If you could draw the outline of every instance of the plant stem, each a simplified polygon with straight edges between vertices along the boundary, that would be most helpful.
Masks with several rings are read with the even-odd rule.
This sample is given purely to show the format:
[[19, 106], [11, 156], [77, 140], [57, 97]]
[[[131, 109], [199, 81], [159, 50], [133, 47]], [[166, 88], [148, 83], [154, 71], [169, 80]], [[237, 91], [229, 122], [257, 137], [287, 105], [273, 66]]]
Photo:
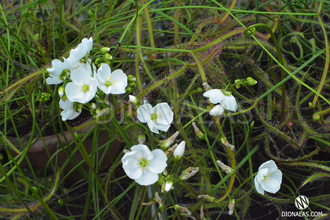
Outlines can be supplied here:
[[[279, 46], [275, 36], [272, 30], [268, 25], [262, 23], [258, 23], [253, 25], [252, 25], [245, 29], [244, 34], [249, 36], [254, 34], [257, 27], [264, 27], [270, 34], [277, 52], [279, 58], [279, 62], [284, 66], [284, 60]], [[284, 82], [282, 85], [282, 89], [281, 108], [281, 118], [284, 118], [285, 102], [285, 96], [286, 86]], [[281, 80], [284, 80], [285, 76], [284, 70], [285, 69], [281, 68]]]

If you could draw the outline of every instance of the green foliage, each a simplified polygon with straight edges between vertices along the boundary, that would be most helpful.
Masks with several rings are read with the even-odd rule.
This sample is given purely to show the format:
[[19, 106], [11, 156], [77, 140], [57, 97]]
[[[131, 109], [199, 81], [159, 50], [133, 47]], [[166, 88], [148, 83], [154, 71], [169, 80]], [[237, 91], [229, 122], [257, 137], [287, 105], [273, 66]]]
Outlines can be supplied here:
[[[165, 219], [181, 219], [190, 218], [221, 219], [227, 217], [230, 201], [235, 200], [234, 213], [236, 219], [257, 218], [255, 210], [262, 210], [264, 204], [272, 204], [280, 210], [287, 204], [293, 205], [296, 196], [306, 193], [311, 201], [309, 211], [322, 211], [325, 216], [330, 210], [325, 203], [330, 197], [327, 187], [330, 173], [330, 92], [329, 80], [330, 47], [328, 38], [330, 6], [329, 1], [247, 1], [248, 5], [234, 1], [179, 1], [0, 1], [0, 135], [1, 152], [0, 169], [0, 216], [13, 219], [146, 219], [155, 219], [159, 214]], [[45, 84], [51, 61], [66, 56], [86, 36], [94, 39], [94, 48], [91, 52], [96, 66], [105, 61], [114, 70], [120, 68], [128, 75], [129, 83], [125, 95], [97, 97], [98, 106], [83, 110], [83, 115], [74, 121], [62, 122], [60, 113], [58, 87]], [[123, 151], [138, 143], [138, 135], [145, 134], [145, 144], [154, 150], [177, 130], [180, 134], [175, 142], [186, 141], [185, 155], [174, 165], [173, 158], [169, 156], [167, 174], [175, 189], [163, 194], [157, 184], [148, 187], [140, 186], [125, 176], [121, 162]], [[174, 121], [168, 132], [154, 135], [146, 125], [136, 121], [136, 107], [127, 101], [130, 94], [153, 105], [168, 101], [174, 113]], [[253, 180], [259, 165], [272, 158], [284, 175], [282, 187], [278, 193], [259, 195], [254, 188]], [[234, 113], [227, 113], [221, 117], [210, 117], [209, 112], [213, 106], [203, 96], [203, 82], [215, 89], [227, 89], [237, 98], [239, 109]], [[216, 164], [217, 159], [234, 169], [235, 175], [228, 175]]]

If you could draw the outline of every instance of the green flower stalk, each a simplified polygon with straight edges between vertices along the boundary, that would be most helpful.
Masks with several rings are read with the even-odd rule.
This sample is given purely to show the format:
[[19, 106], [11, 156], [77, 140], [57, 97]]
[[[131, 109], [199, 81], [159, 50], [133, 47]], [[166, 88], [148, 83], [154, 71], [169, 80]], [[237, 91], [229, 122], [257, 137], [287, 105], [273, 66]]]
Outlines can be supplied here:
[[[267, 29], [267, 30], [270, 34], [277, 52], [279, 59], [280, 64], [283, 66], [285, 65], [283, 57], [279, 46], [275, 36], [271, 28], [265, 24], [261, 23], [256, 24], [252, 25], [245, 29], [244, 34], [250, 36], [250, 35], [254, 35], [257, 27], [263, 27]], [[285, 95], [286, 87], [284, 82], [282, 85], [282, 91], [281, 110], [281, 118], [284, 118], [285, 102]], [[285, 69], [281, 68], [281, 80], [284, 80], [285, 76], [284, 70]]]

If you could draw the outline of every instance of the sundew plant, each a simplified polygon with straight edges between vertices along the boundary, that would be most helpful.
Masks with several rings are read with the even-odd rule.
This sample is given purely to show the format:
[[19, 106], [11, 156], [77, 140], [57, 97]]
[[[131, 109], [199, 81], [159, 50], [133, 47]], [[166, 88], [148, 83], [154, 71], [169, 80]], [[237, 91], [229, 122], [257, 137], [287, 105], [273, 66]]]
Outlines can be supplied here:
[[230, 219], [328, 219], [330, 194], [330, 90], [329, 81], [330, 47], [329, 42], [330, 2], [321, 0], [245, 1], [202, 0], [188, 1], [133, 0], [83, 1], [5, 0], [0, 3], [0, 219], [107, 219], [132, 220], [199, 219], [203, 220]]

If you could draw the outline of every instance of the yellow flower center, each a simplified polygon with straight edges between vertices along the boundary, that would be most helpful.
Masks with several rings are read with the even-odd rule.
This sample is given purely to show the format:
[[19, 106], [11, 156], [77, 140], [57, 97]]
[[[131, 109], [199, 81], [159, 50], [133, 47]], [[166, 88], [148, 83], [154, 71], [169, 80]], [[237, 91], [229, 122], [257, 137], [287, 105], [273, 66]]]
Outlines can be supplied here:
[[[153, 113], [155, 114], [151, 114], [151, 120], [155, 122], [157, 122], [158, 116], [162, 115], [161, 114]], [[159, 120], [160, 120], [160, 119], [159, 118]]]
[[89, 91], [89, 85], [84, 84], [82, 88], [82, 91], [85, 93]]
[[109, 81], [106, 77], [105, 80], [106, 78], [105, 85], [107, 87], [108, 87], [112, 86], [115, 81], [116, 80], [112, 80], [111, 77], [110, 77]]
[[[270, 180], [272, 179], [268, 176], [264, 176], [264, 180], [267, 184], [269, 180]], [[271, 175], [270, 173], [269, 175]]]
[[140, 160], [138, 164], [141, 168], [141, 170], [146, 169], [150, 169], [148, 168], [149, 164], [149, 160], [148, 160], [144, 158], [140, 158]]

